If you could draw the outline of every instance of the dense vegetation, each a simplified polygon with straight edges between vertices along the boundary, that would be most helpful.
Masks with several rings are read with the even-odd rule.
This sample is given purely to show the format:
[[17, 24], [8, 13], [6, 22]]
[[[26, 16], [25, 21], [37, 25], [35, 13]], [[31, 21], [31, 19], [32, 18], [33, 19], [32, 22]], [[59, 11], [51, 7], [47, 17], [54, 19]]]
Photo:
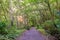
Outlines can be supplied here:
[[38, 29], [43, 32], [41, 29], [42, 29], [48, 33], [49, 34], [56, 37], [58, 39], [60, 39], [59, 36], [60, 38], [60, 0], [0, 0], [0, 40], [13, 40], [21, 33], [25, 30], [28, 29], [33, 25]]

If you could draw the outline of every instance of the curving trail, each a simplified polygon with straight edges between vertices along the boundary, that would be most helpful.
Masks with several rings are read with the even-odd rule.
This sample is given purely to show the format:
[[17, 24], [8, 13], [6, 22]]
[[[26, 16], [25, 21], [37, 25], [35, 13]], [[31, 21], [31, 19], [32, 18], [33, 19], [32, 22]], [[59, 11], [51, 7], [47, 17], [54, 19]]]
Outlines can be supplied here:
[[47, 37], [44, 36], [34, 28], [30, 28], [32, 29], [25, 31], [22, 35], [22, 36], [17, 37], [17, 39], [15, 40], [49, 40], [45, 38]]

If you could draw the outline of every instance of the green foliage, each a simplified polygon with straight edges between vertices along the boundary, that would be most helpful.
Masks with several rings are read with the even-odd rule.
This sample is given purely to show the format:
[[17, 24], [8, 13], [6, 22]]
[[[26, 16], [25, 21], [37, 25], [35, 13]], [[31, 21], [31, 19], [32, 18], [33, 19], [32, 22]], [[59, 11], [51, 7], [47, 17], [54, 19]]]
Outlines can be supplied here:
[[1, 21], [0, 24], [0, 34], [7, 34], [7, 31], [5, 29], [7, 25], [6, 24], [4, 21]]
[[0, 29], [2, 29], [2, 28], [6, 27], [6, 26], [5, 22], [1, 21], [0, 24]]
[[[3, 36], [1, 32], [0, 34], [0, 40], [15, 40], [16, 37], [22, 34], [25, 30], [26, 29], [19, 29], [19, 30], [15, 27], [17, 26], [13, 26], [13, 27], [8, 28], [10, 27], [5, 28], [5, 31], [0, 31], [3, 32]], [[7, 33], [7, 34], [4, 33], [8, 32]], [[4, 30], [3, 28], [2, 30]]]
[[[19, 33], [22, 32], [22, 30], [21, 31], [16, 28], [16, 27], [18, 27], [18, 26], [21, 27], [21, 24], [22, 26], [25, 26], [23, 29], [30, 29], [30, 27], [31, 25], [34, 25], [37, 29], [41, 29], [44, 28], [45, 30], [43, 31], [48, 30], [50, 35], [51, 33], [53, 34], [58, 31], [60, 33], [60, 12], [57, 11], [60, 11], [60, 6], [59, 5], [60, 5], [60, 0], [13, 0], [11, 1], [11, 0], [0, 0], [0, 34], [3, 34], [3, 35], [1, 35], [1, 38], [7, 38], [7, 39], [5, 39], [5, 40], [11, 40], [16, 37]], [[21, 23], [17, 20], [17, 16], [23, 15], [24, 16], [24, 22]], [[56, 24], [57, 28], [54, 26], [54, 23]], [[14, 26], [11, 25], [11, 24], [14, 24]], [[1, 40], [4, 40], [4, 39], [1, 39]], [[4, 37], [4, 35], [6, 36]], [[55, 19], [53, 20], [53, 19]], [[11, 22], [11, 21], [13, 21]], [[55, 21], [53, 22], [53, 21]], [[58, 12], [58, 13], [57, 13]], [[26, 26], [25, 26], [26, 25]], [[5, 34], [6, 34], [6, 35]]]
[[59, 39], [60, 33], [60, 23], [59, 19], [55, 19], [57, 20], [53, 20], [55, 21], [55, 26], [56, 24], [57, 28], [55, 27], [52, 21], [48, 21], [43, 24], [45, 26], [43, 27], [46, 31], [46, 32], [54, 36], [58, 39]]
[[0, 40], [15, 40], [16, 37], [20, 34], [21, 36], [21, 33], [25, 30], [23, 29], [19, 30], [21, 29], [18, 30], [16, 27], [16, 26], [11, 27], [7, 27], [7, 22], [5, 21], [0, 21]]

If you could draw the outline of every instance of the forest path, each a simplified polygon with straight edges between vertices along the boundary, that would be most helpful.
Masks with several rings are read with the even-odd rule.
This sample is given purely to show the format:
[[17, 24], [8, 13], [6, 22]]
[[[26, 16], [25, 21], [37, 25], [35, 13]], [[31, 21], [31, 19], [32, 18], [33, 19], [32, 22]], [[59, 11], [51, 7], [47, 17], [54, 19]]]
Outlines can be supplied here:
[[44, 37], [43, 34], [39, 32], [33, 27], [29, 30], [26, 30], [22, 35], [22, 36], [17, 37], [16, 40], [48, 40], [45, 35]]

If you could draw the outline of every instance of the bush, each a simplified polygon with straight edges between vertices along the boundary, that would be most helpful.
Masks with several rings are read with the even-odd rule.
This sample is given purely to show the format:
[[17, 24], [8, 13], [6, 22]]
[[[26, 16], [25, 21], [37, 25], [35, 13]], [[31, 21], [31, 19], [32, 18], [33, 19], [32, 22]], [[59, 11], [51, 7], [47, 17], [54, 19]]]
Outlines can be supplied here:
[[5, 21], [0, 21], [0, 34], [7, 34], [7, 31], [5, 30], [6, 26], [7, 26]]
[[52, 21], [48, 21], [43, 24], [44, 28], [46, 31], [47, 32], [53, 36], [55, 36], [58, 40], [60, 37], [60, 20], [59, 19], [55, 19], [57, 20], [54, 20], [56, 27], [54, 25]]
[[2, 28], [6, 27], [6, 23], [4, 21], [0, 21], [0, 29], [4, 29]]

